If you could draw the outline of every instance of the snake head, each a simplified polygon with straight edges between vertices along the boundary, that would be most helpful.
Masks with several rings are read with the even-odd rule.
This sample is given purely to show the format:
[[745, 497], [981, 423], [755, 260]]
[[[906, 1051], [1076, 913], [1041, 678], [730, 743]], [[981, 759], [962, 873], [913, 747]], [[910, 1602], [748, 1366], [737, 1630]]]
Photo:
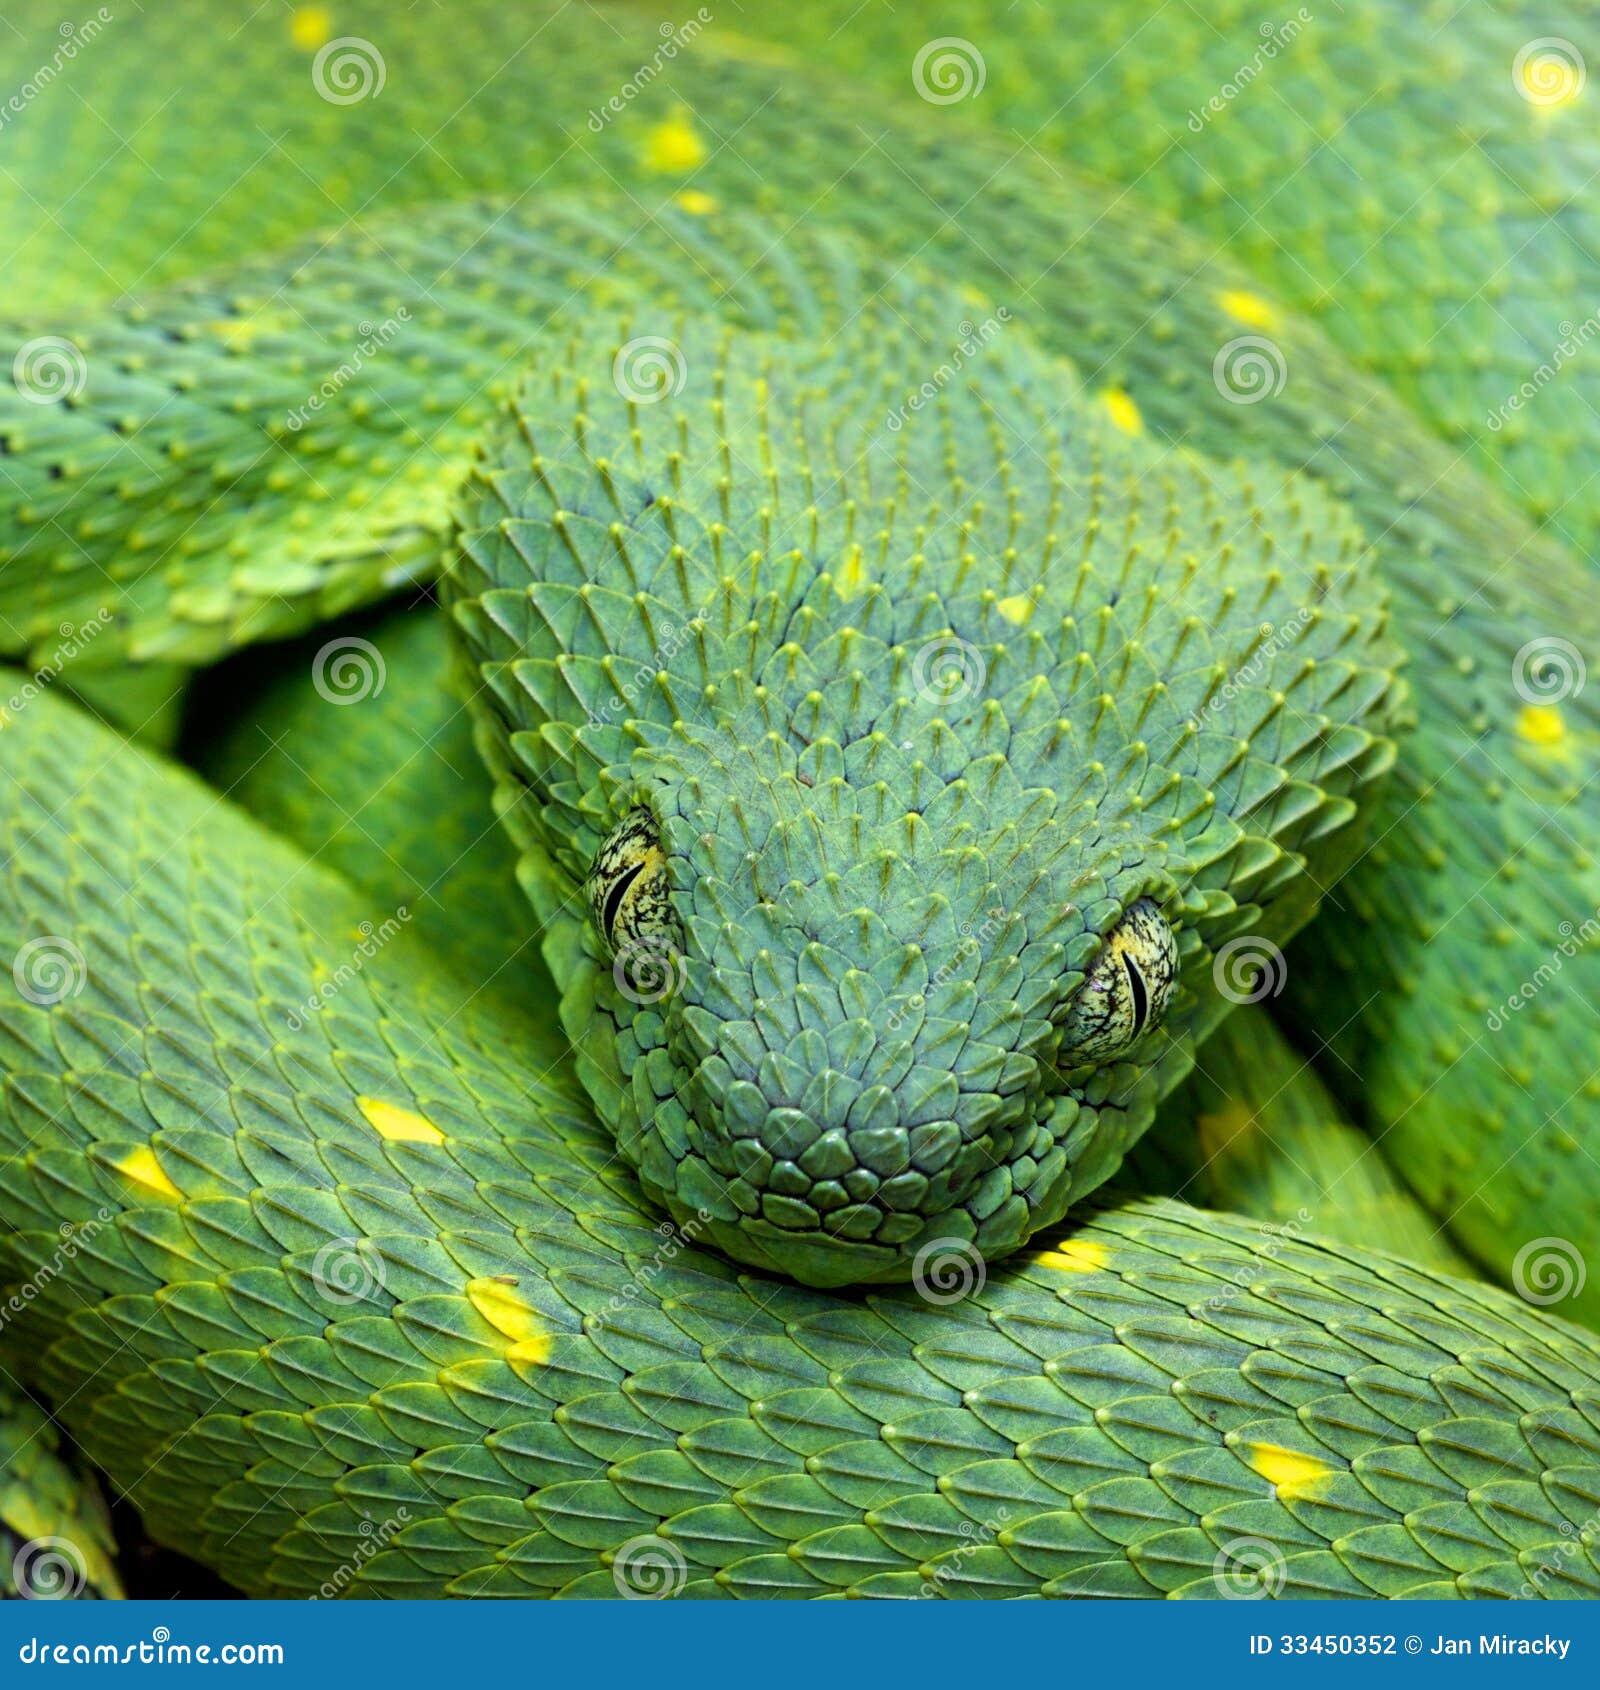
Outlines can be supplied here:
[[930, 710], [924, 728], [901, 724], [913, 740], [879, 746], [876, 779], [861, 789], [819, 779], [821, 764], [845, 752], [831, 740], [811, 758], [773, 748], [768, 766], [742, 752], [745, 729], [698, 730], [661, 762], [675, 766], [622, 813], [594, 856], [584, 887], [597, 979], [586, 1022], [610, 1023], [624, 1077], [616, 1101], [619, 1146], [649, 1193], [683, 1224], [739, 1259], [819, 1284], [905, 1278], [956, 1248], [995, 1259], [1061, 1213], [1123, 1117], [1131, 1124], [1148, 1108], [1153, 1066], [1168, 1047], [1160, 1031], [1179, 978], [1179, 946], [1142, 844], [1129, 831], [1087, 840], [1077, 829], [1097, 830], [1098, 806], [995, 798], [966, 800], [967, 827], [943, 828], [920, 736], [947, 737]]
[[1193, 1041], [1226, 1012], [1209, 963], [1233, 934], [1285, 939], [1309, 914], [1354, 790], [1388, 764], [1378, 727], [1391, 707], [1381, 594], [1340, 602], [1333, 564], [1356, 549], [1335, 508], [1309, 486], [1257, 488], [1247, 474], [1130, 440], [1070, 399], [1071, 379], [1010, 328], [926, 400], [885, 411], [927, 349], [893, 344], [898, 324], [927, 317], [920, 306], [889, 319], [870, 313], [827, 350], [680, 326], [682, 394], [647, 404], [617, 385], [612, 342], [587, 333], [532, 374], [501, 445], [470, 486], [452, 587], [503, 817], [517, 837], [581, 1082], [645, 1193], [694, 1238], [743, 1263], [819, 1286], [915, 1280], [956, 1251], [997, 1262], [1110, 1177], [1190, 1064]]

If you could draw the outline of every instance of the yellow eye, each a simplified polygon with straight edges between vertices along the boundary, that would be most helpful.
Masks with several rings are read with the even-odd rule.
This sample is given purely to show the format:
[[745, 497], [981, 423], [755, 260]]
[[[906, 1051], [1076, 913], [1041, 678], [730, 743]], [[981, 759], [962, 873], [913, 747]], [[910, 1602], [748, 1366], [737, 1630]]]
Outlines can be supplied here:
[[598, 932], [612, 956], [672, 938], [677, 929], [671, 906], [666, 861], [656, 820], [648, 809], [639, 807], [629, 811], [598, 851], [585, 882], [585, 891]]
[[1070, 1007], [1064, 1024], [1060, 1062], [1067, 1067], [1107, 1061], [1129, 1050], [1145, 1032], [1161, 1023], [1179, 973], [1176, 937], [1155, 903], [1146, 897], [1131, 904], [1110, 934]]

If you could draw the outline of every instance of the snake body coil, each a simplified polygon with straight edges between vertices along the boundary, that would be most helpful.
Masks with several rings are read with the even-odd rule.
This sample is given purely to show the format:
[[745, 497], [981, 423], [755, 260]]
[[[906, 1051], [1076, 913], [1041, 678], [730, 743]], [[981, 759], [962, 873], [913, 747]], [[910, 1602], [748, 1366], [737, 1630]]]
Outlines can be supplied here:
[[[0, 1007], [0, 1267], [34, 1291], [5, 1356], [163, 1539], [257, 1595], [1566, 1595], [1600, 1591], [1600, 1340], [1559, 1314], [1594, 1315], [1591, 1057], [1593, 963], [1582, 945], [1487, 1050], [1493, 965], [1514, 987], [1600, 896], [1585, 838], [1594, 695], [1523, 696], [1530, 645], [1594, 625], [1575, 512], [1545, 529], [1447, 444], [1459, 415], [1334, 320], [1324, 336], [1195, 237], [936, 108], [874, 118], [745, 42], [707, 39], [611, 123], [568, 125], [514, 73], [451, 132], [465, 186], [420, 157], [366, 223], [314, 239], [295, 188], [227, 196], [228, 268], [207, 224], [172, 258], [161, 210], [104, 269], [50, 263], [51, 230], [24, 238], [38, 311], [84, 359], [86, 383], [61, 404], [0, 392], [0, 632], [39, 677], [69, 627], [80, 694], [122, 719], [150, 714], [93, 672], [138, 660], [150, 681], [291, 634], [290, 658], [232, 657], [182, 748], [233, 799], [22, 674], [4, 721], [0, 951], [19, 960]], [[1351, 1241], [1103, 1189], [1150, 1127], [1181, 1132], [1209, 1041], [1284, 1054], [1277, 1032], [1223, 1019], [1266, 967], [1292, 1030], [1400, 1175], [1328, 1174], [1398, 1213], [1429, 1267]], [[285, 114], [285, 150], [339, 133], [357, 194], [402, 113], [428, 131], [465, 108], [459, 25], [354, 11], [340, 26], [387, 44], [386, 110], [319, 99], [295, 41], [261, 38], [230, 98]], [[604, 93], [649, 56], [651, 21], [600, 40], [553, 10], [537, 51]], [[74, 68], [132, 118], [144, 70], [185, 38], [179, 5]], [[1266, 328], [1288, 383], [1244, 405], [1217, 360]], [[439, 602], [312, 629], [437, 576]], [[71, 116], [51, 104], [14, 166], [25, 183]]]

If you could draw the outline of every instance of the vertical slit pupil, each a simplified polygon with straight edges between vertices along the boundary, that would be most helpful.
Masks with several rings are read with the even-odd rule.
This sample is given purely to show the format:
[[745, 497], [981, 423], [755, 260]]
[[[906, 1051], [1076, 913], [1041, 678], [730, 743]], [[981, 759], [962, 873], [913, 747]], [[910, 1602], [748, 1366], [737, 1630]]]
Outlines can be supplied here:
[[1144, 1028], [1149, 1013], [1149, 998], [1147, 986], [1137, 966], [1125, 952], [1121, 958], [1128, 978], [1133, 1007], [1133, 1037], [1137, 1038]]
[[646, 865], [642, 859], [633, 864], [615, 880], [606, 896], [602, 913], [602, 925], [607, 942], [614, 945], [614, 928], [621, 902], [627, 891]]

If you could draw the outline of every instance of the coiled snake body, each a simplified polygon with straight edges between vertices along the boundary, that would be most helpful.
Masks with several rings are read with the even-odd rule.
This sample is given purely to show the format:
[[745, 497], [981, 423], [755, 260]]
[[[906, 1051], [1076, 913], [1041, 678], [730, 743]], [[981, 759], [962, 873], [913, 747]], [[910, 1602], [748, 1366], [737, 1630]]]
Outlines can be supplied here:
[[[438, 202], [278, 250], [305, 207], [239, 203], [231, 268], [195, 282], [33, 272], [87, 379], [63, 404], [0, 400], [0, 618], [39, 671], [63, 625], [97, 628], [67, 680], [116, 715], [106, 660], [195, 667], [438, 576], [454, 651], [430, 608], [310, 634], [303, 659], [224, 669], [184, 748], [243, 808], [39, 684], [7, 712], [3, 919], [18, 990], [1, 1001], [0, 1222], [7, 1279], [36, 1287], [6, 1356], [148, 1524], [253, 1594], [1581, 1595], [1600, 1583], [1600, 1342], [1574, 1323], [1595, 1214], [1583, 947], [1493, 1043], [1484, 1018], [1600, 899], [1583, 836], [1591, 699], [1516, 690], [1594, 620], [1583, 566], [1437, 434], [1312, 327], [1191, 235], [925, 108], [873, 121], [750, 45], [706, 39], [597, 131], [489, 85], [474, 107], [498, 143]], [[1378, 1253], [1387, 1242], [1325, 1209], [1288, 1228], [1101, 1189], [1152, 1124], [1182, 1130], [1178, 1087], [1239, 995], [1229, 961], [1279, 966], [1285, 1011], [1434, 1226], [1503, 1290]], [[389, 96], [454, 110], [466, 76], [442, 23], [370, 19]], [[654, 49], [623, 17], [615, 41], [553, 13], [537, 48], [605, 95]], [[284, 152], [347, 119], [343, 147], [382, 158], [397, 118], [309, 92], [285, 111]], [[1285, 363], [1281, 391], [1241, 406], [1219, 356], [1250, 332]], [[104, 49], [105, 98], [182, 25], [167, 17]], [[258, 75], [313, 80], [294, 39], [262, 41]]]

